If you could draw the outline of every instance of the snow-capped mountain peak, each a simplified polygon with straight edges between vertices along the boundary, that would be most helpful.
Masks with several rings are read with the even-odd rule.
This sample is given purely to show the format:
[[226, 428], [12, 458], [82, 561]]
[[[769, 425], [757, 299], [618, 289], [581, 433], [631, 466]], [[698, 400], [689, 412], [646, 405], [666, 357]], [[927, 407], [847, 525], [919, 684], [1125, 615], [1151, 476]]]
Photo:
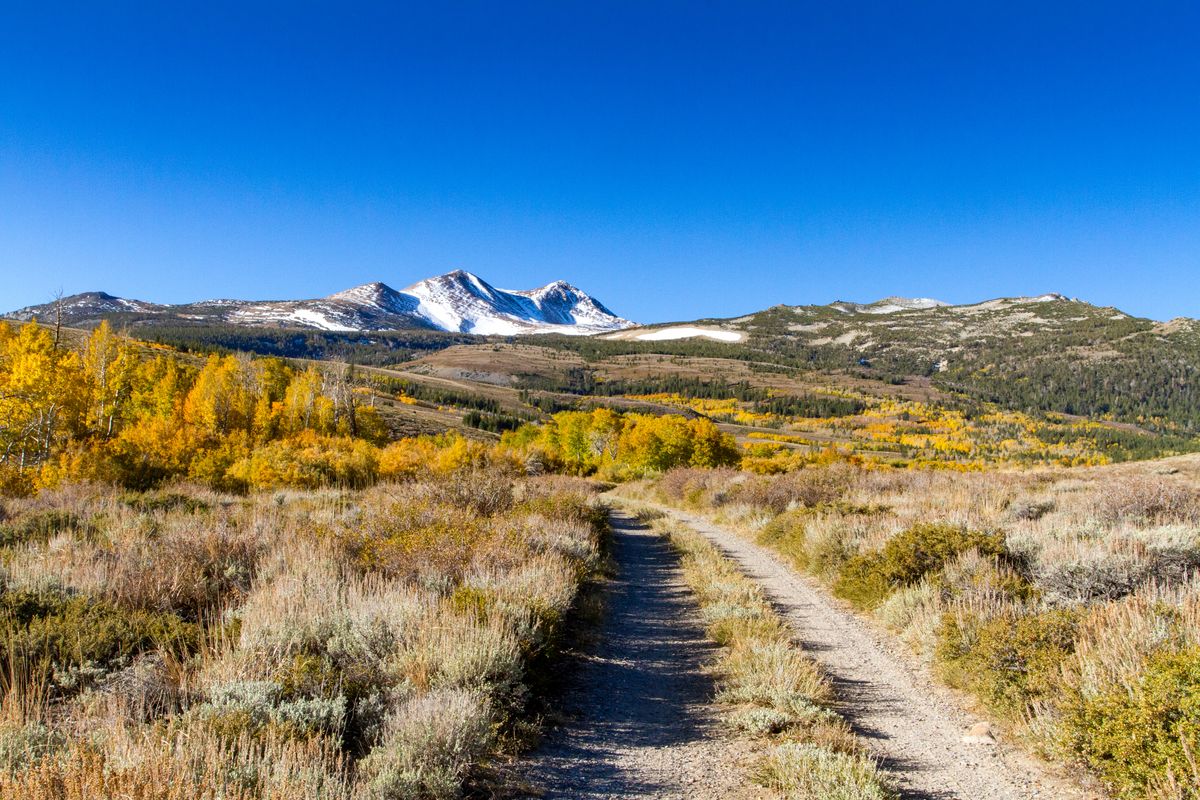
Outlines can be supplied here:
[[372, 282], [341, 291], [329, 296], [328, 300], [377, 309], [381, 311], [393, 313], [407, 313], [413, 311], [416, 305], [411, 298], [382, 282]]
[[[290, 301], [204, 301], [181, 305], [156, 305], [95, 292], [64, 298], [62, 306], [67, 319], [75, 324], [91, 322], [112, 314], [138, 313], [139, 321], [151, 324], [158, 318], [179, 323], [217, 323], [259, 326], [295, 327], [344, 332], [421, 328], [487, 335], [511, 335], [537, 333], [592, 334], [622, 329], [634, 324], [617, 316], [592, 297], [562, 280], [533, 290], [513, 291], [498, 289], [476, 275], [460, 269], [417, 282], [400, 292], [381, 282], [366, 283], [319, 299]], [[26, 307], [7, 316], [18, 319], [50, 319], [56, 304]]]
[[598, 333], [627, 327], [632, 324], [617, 316], [589, 296], [564, 281], [557, 281], [534, 290], [514, 291], [498, 289], [472, 273], [458, 270], [416, 283], [403, 291], [420, 300], [416, 313], [441, 329], [472, 333], [505, 335], [527, 332], [532, 328], [552, 332]]

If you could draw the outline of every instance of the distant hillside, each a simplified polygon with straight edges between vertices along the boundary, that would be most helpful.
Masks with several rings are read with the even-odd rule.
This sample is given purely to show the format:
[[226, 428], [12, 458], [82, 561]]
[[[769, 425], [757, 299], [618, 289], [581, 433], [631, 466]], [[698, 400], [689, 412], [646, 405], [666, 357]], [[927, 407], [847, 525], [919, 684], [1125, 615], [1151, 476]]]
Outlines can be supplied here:
[[[1052, 411], [1112, 419], [1166, 429], [1200, 430], [1200, 323], [1188, 318], [1162, 323], [1129, 315], [1121, 311], [1052, 294], [1036, 297], [1005, 298], [958, 306], [893, 298], [866, 306], [839, 302], [828, 306], [778, 306], [746, 316], [624, 330], [604, 338], [642, 343], [671, 338], [671, 330], [684, 330], [699, 348], [742, 349], [746, 355], [798, 366], [808, 365], [828, 369], [857, 369], [885, 379], [927, 378], [937, 387], [1025, 411]], [[697, 336], [714, 342], [700, 346]]]

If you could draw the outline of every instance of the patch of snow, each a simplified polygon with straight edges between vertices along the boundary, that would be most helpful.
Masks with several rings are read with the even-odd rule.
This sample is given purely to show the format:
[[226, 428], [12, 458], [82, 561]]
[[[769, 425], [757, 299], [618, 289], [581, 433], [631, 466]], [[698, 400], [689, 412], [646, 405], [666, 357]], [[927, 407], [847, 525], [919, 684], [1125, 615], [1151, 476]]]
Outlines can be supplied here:
[[1055, 293], [1051, 293], [1033, 297], [1024, 296], [1005, 298], [998, 298], [974, 304], [954, 306], [950, 309], [957, 313], [972, 313], [1011, 307], [1017, 305], [1063, 301], [1069, 300], [1065, 296]]
[[654, 341], [675, 340], [689, 338], [708, 338], [725, 342], [740, 342], [746, 338], [746, 334], [742, 332], [686, 326], [673, 326], [636, 335], [634, 338], [641, 341]]
[[289, 318], [293, 320], [319, 328], [323, 330], [339, 332], [352, 332], [358, 329], [331, 321], [328, 316], [320, 312], [307, 309], [296, 309], [290, 313]]
[[538, 289], [523, 291], [507, 291], [495, 288], [473, 274], [459, 270], [414, 284], [401, 293], [416, 298], [418, 302], [415, 313], [437, 327], [447, 330], [489, 335], [511, 335], [525, 333], [598, 333], [630, 327], [633, 323], [618, 317], [592, 298], [566, 282], [558, 281]]
[[948, 305], [947, 303], [931, 298], [913, 298], [889, 297], [866, 306], [862, 310], [867, 313], [878, 314], [890, 314], [903, 311], [918, 310], [926, 310]]

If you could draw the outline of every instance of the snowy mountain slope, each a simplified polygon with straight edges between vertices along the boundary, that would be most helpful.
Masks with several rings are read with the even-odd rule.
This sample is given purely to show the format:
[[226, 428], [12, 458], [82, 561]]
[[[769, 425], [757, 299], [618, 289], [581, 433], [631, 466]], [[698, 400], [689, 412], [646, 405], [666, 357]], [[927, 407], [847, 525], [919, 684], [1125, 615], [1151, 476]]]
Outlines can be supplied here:
[[[312, 329], [341, 332], [423, 329], [490, 335], [553, 333], [586, 335], [623, 329], [634, 324], [613, 314], [603, 304], [562, 280], [534, 290], [512, 291], [498, 289], [471, 273], [458, 270], [416, 283], [400, 292], [380, 282], [354, 287], [324, 298], [292, 301], [260, 301], [212, 300], [180, 305], [161, 305], [117, 298], [98, 291], [72, 296], [61, 301], [64, 323], [83, 326], [116, 314], [131, 324], [180, 323], [206, 323]], [[54, 303], [24, 308], [5, 316], [19, 320], [54, 318], [56, 311]]]
[[[104, 292], [88, 292], [62, 298], [61, 306], [64, 322], [68, 319], [82, 314], [93, 315], [124, 313], [153, 313], [166, 307], [151, 303], [115, 297]], [[42, 306], [36, 306], [6, 315], [18, 319], [29, 319], [32, 315], [21, 315], [24, 311], [37, 310], [39, 318], [48, 321], [54, 320], [56, 303], [49, 303]]]
[[544, 331], [588, 333], [599, 333], [627, 327], [633, 324], [618, 317], [597, 301], [568, 283], [559, 281], [534, 290], [516, 291], [497, 289], [471, 273], [456, 271], [419, 282], [405, 289], [403, 293], [418, 300], [415, 313], [439, 329], [462, 332], [508, 335], [529, 332], [531, 327]]

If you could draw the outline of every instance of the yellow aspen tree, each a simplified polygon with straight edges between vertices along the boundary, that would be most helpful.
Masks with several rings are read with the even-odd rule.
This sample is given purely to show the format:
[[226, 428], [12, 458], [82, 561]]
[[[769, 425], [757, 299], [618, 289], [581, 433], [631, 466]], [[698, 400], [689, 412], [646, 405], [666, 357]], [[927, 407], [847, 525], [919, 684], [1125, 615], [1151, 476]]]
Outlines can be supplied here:
[[51, 453], [55, 445], [81, 428], [83, 411], [87, 404], [87, 386], [77, 353], [55, 348], [53, 337], [49, 331], [32, 322], [23, 326], [16, 335], [6, 337], [0, 363], [0, 462], [24, 470], [41, 464]]
[[104, 439], [113, 437], [115, 427], [128, 406], [139, 361], [129, 341], [113, 333], [108, 322], [104, 321], [91, 333], [84, 351], [83, 365], [91, 390], [91, 399], [88, 424]]

